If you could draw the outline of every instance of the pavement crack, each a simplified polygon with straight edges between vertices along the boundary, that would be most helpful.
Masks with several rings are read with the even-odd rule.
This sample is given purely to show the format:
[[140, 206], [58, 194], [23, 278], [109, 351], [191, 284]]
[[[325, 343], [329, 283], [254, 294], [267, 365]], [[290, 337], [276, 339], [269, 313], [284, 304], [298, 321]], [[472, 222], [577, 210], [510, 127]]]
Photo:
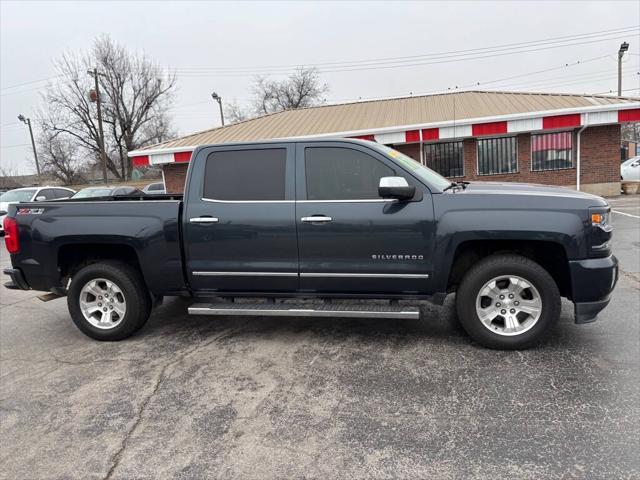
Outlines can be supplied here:
[[143, 401], [137, 411], [135, 420], [131, 428], [126, 433], [117, 452], [113, 457], [111, 466], [105, 477], [105, 480], [110, 479], [118, 466], [131, 438], [137, 429], [142, 420], [145, 411], [150, 401], [157, 393], [161, 385], [164, 380], [167, 369], [173, 364], [173, 362], [164, 365], [161, 369], [160, 373], [157, 378], [154, 387], [150, 393]]
[[168, 370], [199, 350], [205, 348], [211, 344], [229, 337], [249, 322], [244, 322], [243, 324], [223, 331], [213, 337], [207, 341], [196, 345], [179, 356], [168, 362], [162, 366], [151, 391], [141, 403], [135, 415], [135, 420], [132, 425], [125, 434], [119, 448], [113, 456], [111, 461], [111, 465], [104, 479], [105, 480], [111, 479], [119, 465], [129, 444], [129, 440], [133, 437], [142, 421], [146, 410], [151, 401], [158, 392], [167, 375]]

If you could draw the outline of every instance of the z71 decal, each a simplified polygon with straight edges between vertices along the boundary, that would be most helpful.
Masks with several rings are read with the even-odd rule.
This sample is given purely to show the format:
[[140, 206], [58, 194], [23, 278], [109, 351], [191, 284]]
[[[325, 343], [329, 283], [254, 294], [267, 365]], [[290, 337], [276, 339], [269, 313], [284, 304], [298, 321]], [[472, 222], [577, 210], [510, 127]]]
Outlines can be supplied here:
[[30, 215], [28, 214], [34, 215], [38, 215], [43, 213], [44, 212], [44, 208], [19, 208], [17, 211], [17, 215]]

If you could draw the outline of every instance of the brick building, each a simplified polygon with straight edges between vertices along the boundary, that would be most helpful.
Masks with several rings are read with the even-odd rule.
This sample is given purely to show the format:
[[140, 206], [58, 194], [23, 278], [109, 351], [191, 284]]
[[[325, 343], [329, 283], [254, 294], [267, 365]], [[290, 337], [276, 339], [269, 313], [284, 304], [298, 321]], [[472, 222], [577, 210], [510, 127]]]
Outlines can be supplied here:
[[640, 121], [640, 98], [587, 95], [470, 91], [321, 106], [275, 113], [250, 120], [189, 135], [129, 153], [135, 165], [162, 165], [167, 191], [179, 193], [183, 190], [187, 167], [192, 151], [199, 145], [279, 139], [344, 137], [368, 139], [391, 146], [409, 155], [447, 177], [457, 180], [496, 181], [514, 181], [568, 186], [602, 195], [614, 195], [620, 192], [620, 123]]

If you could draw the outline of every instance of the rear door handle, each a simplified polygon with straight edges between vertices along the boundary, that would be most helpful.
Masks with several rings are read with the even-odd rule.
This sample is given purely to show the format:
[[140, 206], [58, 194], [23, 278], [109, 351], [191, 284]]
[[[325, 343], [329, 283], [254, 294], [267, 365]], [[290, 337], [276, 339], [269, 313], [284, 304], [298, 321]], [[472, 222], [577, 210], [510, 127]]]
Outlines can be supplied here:
[[315, 216], [303, 217], [302, 216], [301, 221], [305, 223], [327, 223], [332, 221], [332, 217], [321, 215], [313, 215]]
[[189, 221], [190, 223], [203, 224], [211, 224], [218, 223], [219, 219], [215, 217], [206, 217], [202, 216], [204, 217], [198, 217], [190, 218]]

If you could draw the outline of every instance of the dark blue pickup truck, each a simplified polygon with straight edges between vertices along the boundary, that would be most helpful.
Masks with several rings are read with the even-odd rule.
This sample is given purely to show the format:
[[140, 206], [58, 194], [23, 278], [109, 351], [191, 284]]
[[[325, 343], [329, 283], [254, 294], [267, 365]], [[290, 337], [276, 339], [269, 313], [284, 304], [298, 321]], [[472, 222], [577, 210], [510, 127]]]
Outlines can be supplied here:
[[72, 320], [86, 335], [99, 340], [120, 340], [143, 327], [152, 309], [165, 296], [202, 297], [189, 307], [189, 313], [211, 315], [301, 315], [382, 318], [417, 318], [421, 300], [442, 303], [447, 294], [455, 291], [458, 317], [470, 336], [485, 346], [496, 348], [526, 348], [543, 339], [559, 316], [561, 296], [574, 302], [576, 323], [591, 322], [607, 304], [617, 279], [617, 262], [610, 249], [609, 206], [603, 198], [563, 188], [511, 183], [467, 182], [453, 183], [395, 150], [370, 142], [351, 140], [304, 140], [197, 147], [191, 159], [184, 196], [118, 197], [12, 204], [5, 221], [6, 241], [13, 268], [4, 271], [12, 278], [6, 287], [47, 291], [66, 296]]

